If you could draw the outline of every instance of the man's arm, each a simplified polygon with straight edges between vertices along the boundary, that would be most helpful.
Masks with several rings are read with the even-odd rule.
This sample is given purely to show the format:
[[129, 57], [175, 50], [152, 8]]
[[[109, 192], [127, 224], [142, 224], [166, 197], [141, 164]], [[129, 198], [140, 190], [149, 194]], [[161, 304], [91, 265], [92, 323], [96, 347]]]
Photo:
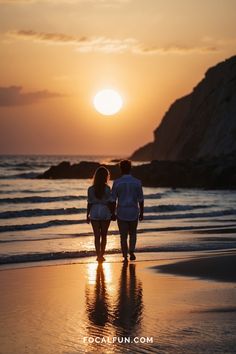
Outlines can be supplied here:
[[140, 208], [139, 216], [139, 220], [142, 221], [143, 220], [144, 206], [144, 201], [140, 201], [139, 204], [139, 210]]
[[112, 216], [111, 218], [114, 222], [116, 219], [116, 203], [117, 195], [116, 184], [114, 180], [111, 193], [111, 202], [109, 204], [110, 209]]
[[138, 194], [139, 210], [139, 220], [141, 221], [143, 220], [144, 206], [144, 199], [142, 185], [140, 181], [139, 191]]

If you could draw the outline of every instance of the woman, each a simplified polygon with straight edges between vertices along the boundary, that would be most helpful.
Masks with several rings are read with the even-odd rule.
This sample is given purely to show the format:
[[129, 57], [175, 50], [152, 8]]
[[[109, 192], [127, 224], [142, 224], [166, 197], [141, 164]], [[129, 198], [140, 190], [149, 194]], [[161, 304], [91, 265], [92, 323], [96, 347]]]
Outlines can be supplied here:
[[105, 167], [101, 166], [95, 172], [93, 181], [93, 185], [88, 188], [88, 193], [87, 216], [87, 223], [91, 222], [95, 238], [95, 246], [97, 257], [97, 261], [102, 262], [105, 260], [104, 255], [106, 246], [107, 238], [107, 234], [111, 219], [111, 191], [108, 185], [108, 181], [110, 176], [109, 171]]

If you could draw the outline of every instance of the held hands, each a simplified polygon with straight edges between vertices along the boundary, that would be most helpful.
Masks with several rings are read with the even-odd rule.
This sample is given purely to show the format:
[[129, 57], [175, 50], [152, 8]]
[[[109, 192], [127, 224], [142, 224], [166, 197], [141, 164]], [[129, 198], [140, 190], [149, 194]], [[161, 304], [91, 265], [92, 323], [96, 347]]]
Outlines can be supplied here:
[[115, 213], [112, 213], [111, 218], [112, 221], [116, 221], [117, 219], [117, 217]]

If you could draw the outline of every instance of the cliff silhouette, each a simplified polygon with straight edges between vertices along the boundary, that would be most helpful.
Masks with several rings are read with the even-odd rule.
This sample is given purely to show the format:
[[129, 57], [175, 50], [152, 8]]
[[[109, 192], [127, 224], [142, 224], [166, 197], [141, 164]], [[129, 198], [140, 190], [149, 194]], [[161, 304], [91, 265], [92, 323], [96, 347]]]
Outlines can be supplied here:
[[154, 132], [154, 141], [149, 143], [135, 151], [130, 158], [134, 160], [146, 161], [157, 160], [180, 161], [192, 159], [209, 159], [222, 157], [236, 155], [236, 55], [211, 68], [207, 71], [203, 80], [195, 87], [191, 93], [175, 101], [170, 107], [164, 116], [159, 126]]

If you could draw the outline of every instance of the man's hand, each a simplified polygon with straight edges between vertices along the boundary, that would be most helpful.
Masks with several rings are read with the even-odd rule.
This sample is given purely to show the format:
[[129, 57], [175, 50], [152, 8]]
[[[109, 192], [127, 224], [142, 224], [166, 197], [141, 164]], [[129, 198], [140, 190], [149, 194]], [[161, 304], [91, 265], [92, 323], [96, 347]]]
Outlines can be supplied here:
[[139, 216], [139, 221], [142, 221], [143, 219], [143, 213], [140, 213]]
[[91, 221], [91, 220], [89, 215], [87, 215], [86, 221], [89, 225]]

